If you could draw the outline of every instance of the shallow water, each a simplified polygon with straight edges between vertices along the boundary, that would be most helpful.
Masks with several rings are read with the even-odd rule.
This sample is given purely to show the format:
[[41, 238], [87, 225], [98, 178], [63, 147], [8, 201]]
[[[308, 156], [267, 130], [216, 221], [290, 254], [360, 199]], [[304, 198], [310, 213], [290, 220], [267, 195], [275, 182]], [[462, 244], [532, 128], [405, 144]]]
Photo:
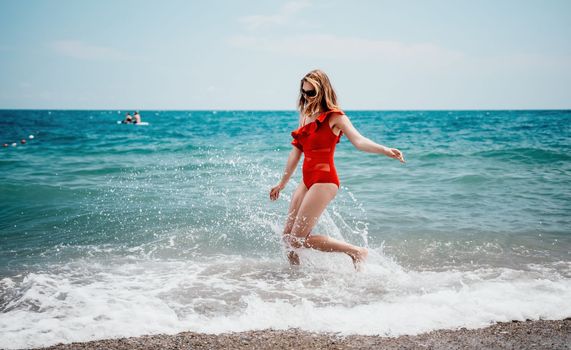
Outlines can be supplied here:
[[142, 116], [149, 126], [119, 125], [123, 111], [0, 111], [0, 143], [11, 143], [27, 137], [27, 144], [0, 150], [0, 347], [14, 348], [102, 338], [188, 330], [210, 332], [299, 327], [308, 330], [381, 335], [413, 334], [438, 328], [475, 327], [510, 319], [565, 318], [571, 314], [571, 111], [347, 111], [355, 126], [367, 137], [405, 152], [407, 164], [355, 150], [345, 137], [337, 147], [336, 162], [342, 188], [314, 231], [370, 248], [370, 257], [363, 272], [355, 273], [347, 256], [308, 251], [302, 253], [302, 267], [290, 269], [281, 247], [280, 235], [291, 193], [300, 180], [299, 170], [276, 203], [268, 201], [268, 191], [279, 179], [290, 148], [290, 133], [298, 121], [294, 111], [142, 111]]

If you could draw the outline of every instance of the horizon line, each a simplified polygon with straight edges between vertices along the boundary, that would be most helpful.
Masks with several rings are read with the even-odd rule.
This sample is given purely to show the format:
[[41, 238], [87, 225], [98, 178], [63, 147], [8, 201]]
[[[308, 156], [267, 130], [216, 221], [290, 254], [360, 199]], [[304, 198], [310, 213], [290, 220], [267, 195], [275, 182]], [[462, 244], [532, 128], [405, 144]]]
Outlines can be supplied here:
[[[141, 111], [155, 112], [159, 111], [164, 112], [185, 112], [190, 111], [205, 112], [212, 111], [221, 112], [242, 111], [261, 112], [270, 111], [297, 112], [297, 109], [205, 109], [201, 108], [197, 109], [114, 109], [116, 108], [108, 109], [66, 108], [0, 108], [0, 111], [114, 111], [118, 112]], [[341, 109], [345, 111], [361, 112], [370, 111], [452, 111], [566, 111], [571, 110], [571, 107], [567, 108], [488, 108], [480, 109], [470, 108], [448, 109], [441, 109], [437, 108], [433, 109], [399, 109], [401, 108], [395, 109]]]

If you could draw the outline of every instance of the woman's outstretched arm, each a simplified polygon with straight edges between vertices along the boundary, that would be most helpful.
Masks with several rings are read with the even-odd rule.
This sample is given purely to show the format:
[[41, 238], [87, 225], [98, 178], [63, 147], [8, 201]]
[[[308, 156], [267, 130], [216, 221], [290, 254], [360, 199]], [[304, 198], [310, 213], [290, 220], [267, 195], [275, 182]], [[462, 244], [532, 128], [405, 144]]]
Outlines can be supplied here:
[[274, 200], [278, 199], [280, 191], [285, 187], [289, 180], [291, 176], [295, 171], [296, 169], [302, 153], [297, 147], [293, 147], [293, 148], [289, 155], [284, 172], [281, 179], [279, 183], [271, 189], [270, 194], [270, 199]]
[[352, 144], [358, 149], [365, 152], [372, 153], [383, 154], [392, 158], [397, 159], [403, 163], [405, 162], [404, 157], [401, 151], [395, 148], [390, 148], [376, 143], [360, 134], [356, 128], [352, 124], [348, 117], [344, 115], [336, 115], [332, 127], [339, 129], [343, 132]]

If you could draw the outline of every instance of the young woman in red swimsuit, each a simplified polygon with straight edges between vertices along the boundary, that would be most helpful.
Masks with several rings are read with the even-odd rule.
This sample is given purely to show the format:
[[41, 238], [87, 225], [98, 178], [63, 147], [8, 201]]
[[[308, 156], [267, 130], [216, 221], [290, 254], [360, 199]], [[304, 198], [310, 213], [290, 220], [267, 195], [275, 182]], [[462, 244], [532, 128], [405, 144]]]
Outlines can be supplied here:
[[362, 151], [381, 154], [404, 162], [403, 154], [398, 149], [382, 146], [361, 135], [354, 127], [347, 116], [338, 108], [336, 95], [326, 74], [319, 70], [312, 70], [301, 81], [299, 101], [300, 119], [299, 128], [292, 132], [293, 148], [288, 158], [284, 173], [279, 183], [270, 190], [270, 200], [276, 200], [294, 172], [303, 152], [304, 160], [302, 169], [303, 180], [296, 189], [290, 204], [288, 215], [283, 234], [289, 250], [288, 257], [291, 264], [295, 265], [299, 264], [299, 257], [294, 250], [300, 248], [311, 248], [328, 252], [343, 252], [351, 257], [356, 267], [367, 257], [367, 249], [359, 247], [322, 235], [314, 235], [311, 231], [328, 204], [335, 197], [340, 184], [334, 164], [334, 153], [336, 145], [344, 134], [355, 147]]

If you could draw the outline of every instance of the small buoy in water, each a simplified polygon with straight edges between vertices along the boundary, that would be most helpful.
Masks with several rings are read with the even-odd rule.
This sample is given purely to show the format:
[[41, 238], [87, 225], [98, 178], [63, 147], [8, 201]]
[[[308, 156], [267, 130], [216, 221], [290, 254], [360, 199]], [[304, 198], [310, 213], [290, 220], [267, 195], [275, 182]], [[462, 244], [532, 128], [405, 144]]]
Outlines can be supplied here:
[[29, 135], [29, 139], [34, 139], [34, 135]]
[[9, 146], [6, 142], [5, 144], [4, 142], [3, 147], [8, 147]]
[[22, 139], [21, 142], [21, 144], [26, 144], [27, 141], [24, 139]]
[[13, 145], [11, 146], [16, 147], [17, 145], [17, 143], [15, 142], [11, 144]]

